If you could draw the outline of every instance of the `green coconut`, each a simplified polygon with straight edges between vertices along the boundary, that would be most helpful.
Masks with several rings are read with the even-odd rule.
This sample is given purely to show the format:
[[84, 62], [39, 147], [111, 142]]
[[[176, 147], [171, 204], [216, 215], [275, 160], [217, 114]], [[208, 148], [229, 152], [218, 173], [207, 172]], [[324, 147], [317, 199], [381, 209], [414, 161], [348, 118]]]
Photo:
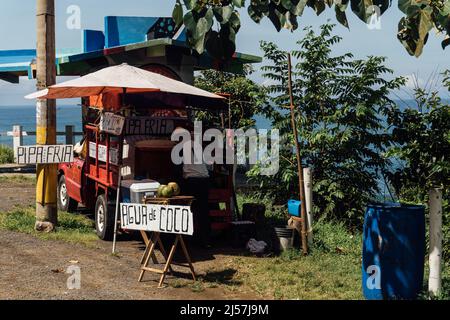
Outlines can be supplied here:
[[174, 192], [174, 190], [169, 186], [164, 186], [161, 191], [162, 197], [167, 198], [169, 198], [173, 196]]
[[157, 197], [163, 197], [163, 193], [162, 192], [165, 187], [167, 187], [167, 185], [160, 185], [160, 186], [157, 191]]
[[173, 192], [173, 195], [176, 196], [180, 195], [181, 191], [179, 185], [175, 182], [170, 182], [168, 185], [168, 187], [172, 188]]

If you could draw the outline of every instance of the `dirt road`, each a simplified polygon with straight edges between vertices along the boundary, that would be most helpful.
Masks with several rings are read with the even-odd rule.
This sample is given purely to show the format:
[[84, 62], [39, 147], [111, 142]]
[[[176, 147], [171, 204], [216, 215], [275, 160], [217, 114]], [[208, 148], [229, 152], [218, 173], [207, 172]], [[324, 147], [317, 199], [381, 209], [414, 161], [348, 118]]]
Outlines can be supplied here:
[[[224, 255], [211, 255], [208, 260], [198, 261], [194, 254], [195, 267], [198, 274], [204, 279], [195, 284], [188, 278], [181, 280], [168, 276], [166, 283], [170, 284], [166, 288], [160, 289], [156, 288], [158, 276], [154, 274], [146, 273], [143, 283], [137, 283], [139, 262], [142, 252], [142, 244], [138, 241], [125, 241], [119, 243], [118, 248], [120, 253], [119, 258], [110, 254], [111, 247], [109, 243], [100, 242], [93, 248], [56, 241], [44, 241], [28, 235], [5, 231], [0, 231], [0, 299], [254, 299], [258, 298], [255, 294], [240, 287], [237, 291], [232, 287], [233, 282], [232, 278], [235, 271], [231, 263], [231, 257]], [[67, 268], [72, 265], [79, 266], [81, 273], [81, 290], [68, 290], [67, 281], [70, 274], [65, 273]]]
[[[111, 255], [111, 243], [98, 240], [91, 248], [59, 241], [42, 240], [30, 235], [0, 230], [0, 299], [256, 299], [261, 298], [234, 279], [238, 270], [233, 265], [233, 256], [240, 253], [229, 249], [206, 250], [192, 249], [195, 270], [201, 280], [194, 283], [189, 278], [187, 272], [185, 280], [168, 276], [166, 282], [168, 286], [162, 289], [157, 288], [158, 274], [145, 273], [144, 282], [138, 283], [140, 259], [144, 248], [141, 240], [125, 240], [118, 243], [118, 256]], [[0, 212], [9, 210], [17, 205], [26, 206], [34, 203], [34, 185], [28, 181], [0, 183]], [[67, 281], [70, 275], [66, 271], [71, 266], [80, 267], [81, 277], [81, 289], [68, 290]]]

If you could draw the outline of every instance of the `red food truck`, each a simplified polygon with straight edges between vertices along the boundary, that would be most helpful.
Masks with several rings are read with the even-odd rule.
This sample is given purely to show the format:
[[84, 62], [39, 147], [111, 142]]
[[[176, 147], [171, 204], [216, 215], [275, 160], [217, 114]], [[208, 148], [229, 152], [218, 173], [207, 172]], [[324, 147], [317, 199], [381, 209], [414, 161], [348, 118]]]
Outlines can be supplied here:
[[[217, 99], [197, 98], [175, 93], [143, 92], [136, 90], [128, 93], [125, 89], [122, 93], [112, 92], [89, 96], [82, 99], [83, 140], [75, 146], [75, 157], [72, 163], [60, 164], [58, 168], [58, 206], [60, 210], [73, 211], [80, 204], [95, 213], [95, 225], [98, 236], [105, 241], [113, 238], [116, 196], [119, 185], [119, 172], [122, 176], [120, 201], [140, 200], [145, 195], [154, 194], [160, 185], [179, 180], [180, 176], [178, 167], [174, 165], [171, 159], [171, 152], [176, 143], [170, 140], [172, 132], [178, 127], [192, 129], [194, 113], [198, 108], [218, 113], [222, 112], [225, 104]], [[212, 180], [214, 184], [209, 191], [211, 230], [221, 230], [229, 228], [232, 220], [233, 202], [232, 169], [215, 166]], [[105, 131], [102, 124], [106, 116], [112, 117], [117, 116], [124, 121], [121, 132]], [[165, 75], [170, 75], [169, 69]]]

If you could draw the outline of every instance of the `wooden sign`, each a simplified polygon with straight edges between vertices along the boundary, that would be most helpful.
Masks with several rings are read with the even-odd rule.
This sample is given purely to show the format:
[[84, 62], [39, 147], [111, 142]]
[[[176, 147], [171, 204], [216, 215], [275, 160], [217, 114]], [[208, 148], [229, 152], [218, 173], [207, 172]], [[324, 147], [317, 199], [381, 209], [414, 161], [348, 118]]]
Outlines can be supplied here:
[[126, 119], [125, 126], [125, 135], [139, 135], [162, 136], [170, 136], [175, 129], [175, 125], [174, 120], [170, 119], [159, 118], [147, 117], [132, 117]]
[[100, 124], [100, 129], [101, 131], [116, 135], [120, 135], [122, 132], [125, 122], [125, 118], [119, 115], [115, 115], [114, 113], [106, 112], [101, 115]]
[[192, 235], [194, 230], [193, 225], [193, 215], [189, 206], [165, 205], [144, 204], [126, 203], [122, 203], [120, 212], [121, 214], [121, 225], [122, 229], [148, 231], [186, 235]]
[[73, 145], [38, 145], [34, 146], [20, 146], [16, 148], [15, 157], [15, 162], [18, 164], [49, 164], [68, 163], [73, 162]]
[[[119, 152], [117, 148], [110, 148], [109, 153], [109, 163], [116, 165], [118, 165], [119, 161]], [[104, 145], [98, 145], [98, 155], [99, 161], [106, 162], [107, 158], [106, 154], [107, 152], [107, 147]], [[96, 159], [96, 143], [90, 141], [89, 146], [89, 156], [95, 159]]]

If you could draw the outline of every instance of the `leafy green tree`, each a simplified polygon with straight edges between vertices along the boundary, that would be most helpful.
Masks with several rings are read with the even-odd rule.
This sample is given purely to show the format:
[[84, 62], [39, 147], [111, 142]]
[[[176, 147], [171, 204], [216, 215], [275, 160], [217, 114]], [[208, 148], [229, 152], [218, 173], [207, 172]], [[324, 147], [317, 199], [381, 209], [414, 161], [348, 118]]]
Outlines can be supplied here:
[[[417, 86], [414, 90], [415, 106], [411, 105], [404, 109], [394, 108], [388, 112], [388, 123], [392, 130], [392, 139], [394, 143], [386, 155], [395, 160], [395, 166], [388, 174], [388, 178], [401, 202], [427, 203], [429, 190], [436, 187], [442, 188], [443, 196], [443, 219], [444, 257], [450, 257], [450, 247], [448, 239], [450, 238], [450, 125], [450, 106], [447, 102], [443, 101], [436, 90], [427, 90]], [[448, 69], [444, 74], [443, 83], [450, 90], [449, 77], [450, 73]]]
[[[346, 14], [349, 4], [353, 13], [364, 22], [369, 23], [374, 16], [378, 17], [393, 5], [391, 0], [177, 0], [173, 12], [173, 17], [178, 25], [185, 24], [187, 31], [188, 41], [197, 52], [202, 53], [206, 48], [213, 56], [224, 59], [231, 57], [235, 50], [235, 37], [241, 26], [240, 17], [238, 9], [246, 7], [248, 13], [252, 20], [258, 23], [265, 17], [270, 19], [277, 31], [283, 29], [294, 30], [298, 28], [298, 17], [302, 16], [306, 7], [312, 8], [318, 16], [327, 9], [334, 7], [337, 21], [343, 25], [349, 27]], [[450, 44], [450, 0], [398, 0], [398, 8], [406, 15], [399, 21], [398, 37], [410, 55], [420, 56], [427, 41], [430, 31], [435, 28], [446, 37], [442, 42], [443, 49]], [[213, 27], [215, 22], [218, 27]]]
[[[383, 170], [388, 164], [382, 154], [389, 144], [389, 135], [384, 129], [382, 116], [393, 103], [388, 97], [391, 91], [400, 87], [404, 82], [403, 78], [383, 79], [393, 72], [383, 65], [385, 59], [380, 57], [369, 57], [365, 60], [354, 60], [350, 53], [338, 56], [331, 55], [332, 47], [342, 39], [332, 35], [333, 25], [323, 25], [319, 34], [315, 34], [309, 27], [305, 37], [298, 42], [299, 50], [291, 53], [299, 60], [293, 69], [293, 88], [302, 158], [305, 166], [313, 168], [314, 176], [314, 202], [319, 214], [334, 218], [346, 218], [346, 222], [359, 221], [364, 210], [364, 206], [378, 194], [378, 184], [379, 171]], [[291, 196], [296, 197], [297, 184], [297, 171], [292, 146], [294, 146], [289, 113], [281, 107], [288, 105], [286, 53], [277, 48], [275, 44], [262, 42], [262, 48], [270, 64], [263, 67], [265, 77], [273, 83], [268, 88], [275, 106], [268, 114], [274, 126], [279, 129], [285, 148], [281, 151], [280, 170], [276, 176], [267, 178], [259, 175], [259, 167], [255, 165], [250, 173], [251, 178], [260, 183], [261, 194], [284, 202]]]
[[238, 75], [212, 70], [201, 71], [199, 75], [195, 79], [195, 85], [200, 88], [212, 92], [225, 94], [228, 99], [229, 108], [229, 112], [225, 112], [221, 115], [219, 114], [213, 115], [209, 112], [197, 112], [196, 118], [202, 121], [209, 126], [222, 127], [222, 120], [227, 129], [231, 123], [231, 128], [235, 129], [251, 127], [255, 125], [254, 116], [262, 113], [265, 106], [266, 98], [266, 92], [262, 87], [246, 77], [253, 72], [248, 66], [245, 70], [246, 75]]

